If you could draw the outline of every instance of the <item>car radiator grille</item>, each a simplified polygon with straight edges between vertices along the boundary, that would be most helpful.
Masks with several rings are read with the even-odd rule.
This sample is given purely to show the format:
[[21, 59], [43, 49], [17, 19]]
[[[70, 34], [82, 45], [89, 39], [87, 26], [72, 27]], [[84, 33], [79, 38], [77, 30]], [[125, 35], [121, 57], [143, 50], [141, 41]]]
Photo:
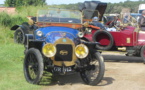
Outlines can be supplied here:
[[73, 54], [72, 56], [73, 50], [73, 48], [71, 44], [57, 44], [56, 46], [57, 52], [55, 56], [55, 61], [72, 61], [72, 58]]

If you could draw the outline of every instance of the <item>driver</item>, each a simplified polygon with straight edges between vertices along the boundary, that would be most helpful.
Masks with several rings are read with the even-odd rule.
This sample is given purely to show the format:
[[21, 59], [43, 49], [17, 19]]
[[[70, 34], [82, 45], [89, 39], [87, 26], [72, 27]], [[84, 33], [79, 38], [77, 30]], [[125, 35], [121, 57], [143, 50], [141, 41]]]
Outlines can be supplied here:
[[105, 30], [105, 26], [101, 23], [99, 22], [99, 18], [95, 16], [92, 20], [92, 24], [95, 26], [99, 27], [104, 30]]

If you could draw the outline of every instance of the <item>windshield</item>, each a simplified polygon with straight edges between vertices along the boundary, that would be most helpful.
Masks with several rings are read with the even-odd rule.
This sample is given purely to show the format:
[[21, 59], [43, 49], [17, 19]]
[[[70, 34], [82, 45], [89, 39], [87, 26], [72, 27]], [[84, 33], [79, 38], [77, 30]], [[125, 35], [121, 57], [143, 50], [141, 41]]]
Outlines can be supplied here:
[[81, 12], [76, 10], [68, 10], [54, 9], [50, 9], [48, 10], [39, 10], [38, 12], [37, 21], [40, 22], [48, 22], [57, 23], [55, 22], [60, 23], [76, 23], [80, 24], [82, 20], [81, 19], [82, 15], [81, 17]]
[[96, 10], [92, 10], [86, 9], [84, 10], [83, 11], [83, 19], [92, 19], [94, 17], [99, 17], [99, 12]]

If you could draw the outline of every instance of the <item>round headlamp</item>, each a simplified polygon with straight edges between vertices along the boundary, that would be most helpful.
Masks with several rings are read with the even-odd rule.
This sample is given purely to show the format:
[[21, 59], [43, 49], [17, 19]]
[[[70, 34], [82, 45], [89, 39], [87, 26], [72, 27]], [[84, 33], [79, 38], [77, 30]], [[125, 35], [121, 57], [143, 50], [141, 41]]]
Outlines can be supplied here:
[[91, 33], [93, 31], [91, 30], [93, 29], [89, 28], [84, 29], [88, 32], [86, 33]]
[[36, 35], [37, 33], [37, 36], [42, 36], [43, 35], [42, 31], [37, 31]]
[[78, 35], [81, 39], [84, 35], [84, 33], [83, 32], [79, 32]]
[[87, 56], [89, 52], [88, 47], [86, 45], [82, 44], [78, 45], [77, 45], [75, 49], [75, 53], [78, 58], [83, 58], [87, 57]]
[[56, 48], [53, 44], [49, 43], [48, 43], [44, 45], [42, 49], [42, 53], [47, 57], [53, 57], [56, 53]]

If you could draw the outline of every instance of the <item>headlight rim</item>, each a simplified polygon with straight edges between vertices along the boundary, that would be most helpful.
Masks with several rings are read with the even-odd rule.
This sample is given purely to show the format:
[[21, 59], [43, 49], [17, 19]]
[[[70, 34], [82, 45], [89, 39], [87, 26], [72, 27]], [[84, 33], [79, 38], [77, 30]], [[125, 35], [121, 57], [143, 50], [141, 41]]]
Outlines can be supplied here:
[[[37, 30], [36, 35], [40, 37], [43, 36], [43, 32], [42, 31], [38, 31]], [[40, 35], [40, 33], [41, 33], [41, 34]]]
[[[78, 32], [78, 37], [80, 38], [84, 37], [84, 33], [82, 32]], [[82, 34], [82, 35], [81, 36], [81, 34]]]
[[[57, 51], [55, 45], [51, 43], [47, 43], [42, 47], [42, 51], [43, 55], [49, 58], [54, 57], [55, 56]], [[49, 44], [53, 45], [54, 51], [54, 53], [50, 56], [46, 55], [43, 50], [44, 50], [44, 47]]]
[[[84, 44], [80, 44], [76, 46], [75, 49], [75, 54], [78, 58], [82, 59], [87, 57], [89, 53], [89, 48]], [[86, 52], [88, 53], [82, 57], [79, 57], [76, 52], [76, 48], [78, 47], [81, 46], [85, 47], [85, 50], [88, 50]]]

